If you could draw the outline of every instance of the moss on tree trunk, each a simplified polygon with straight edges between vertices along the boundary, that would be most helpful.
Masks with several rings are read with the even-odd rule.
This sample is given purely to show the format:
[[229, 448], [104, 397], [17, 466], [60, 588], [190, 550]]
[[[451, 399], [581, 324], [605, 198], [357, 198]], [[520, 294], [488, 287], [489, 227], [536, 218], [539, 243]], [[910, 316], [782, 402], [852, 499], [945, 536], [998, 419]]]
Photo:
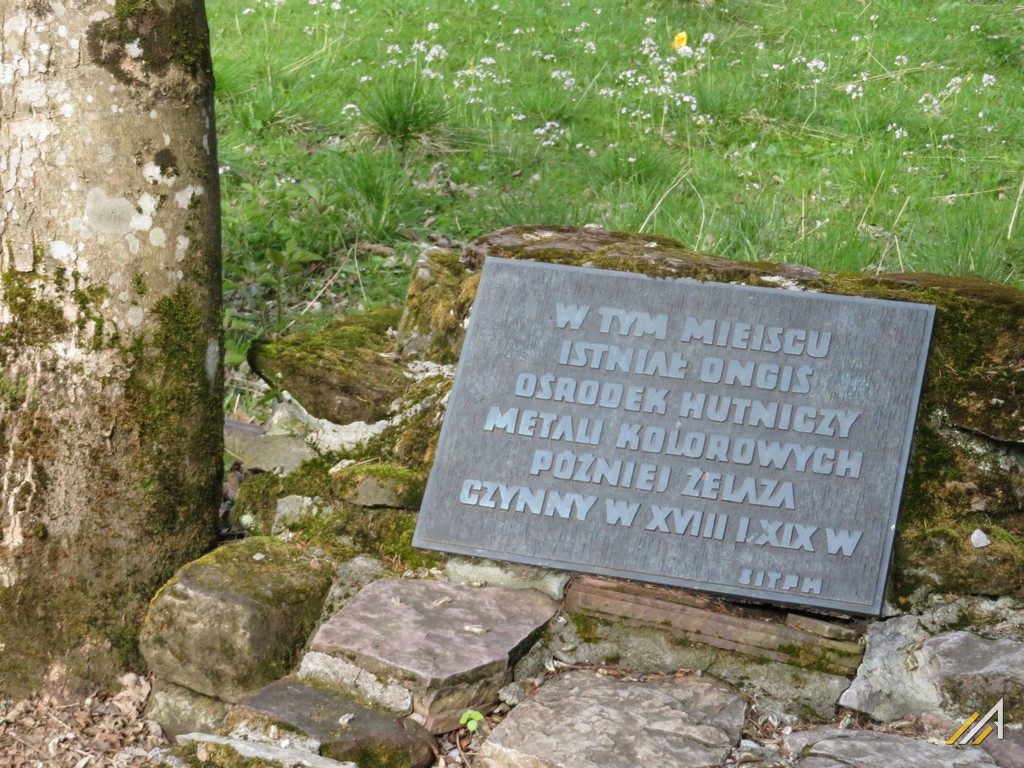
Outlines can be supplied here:
[[139, 665], [136, 637], [151, 595], [181, 566], [214, 545], [222, 463], [219, 196], [208, 35], [203, 0], [124, 0], [66, 5], [13, 0], [0, 11], [2, 65], [22, 61], [24, 76], [0, 87], [5, 114], [0, 126], [0, 181], [12, 192], [0, 217], [4, 246], [0, 254], [0, 616], [0, 690], [19, 694], [50, 680], [86, 689], [107, 684], [122, 667]]

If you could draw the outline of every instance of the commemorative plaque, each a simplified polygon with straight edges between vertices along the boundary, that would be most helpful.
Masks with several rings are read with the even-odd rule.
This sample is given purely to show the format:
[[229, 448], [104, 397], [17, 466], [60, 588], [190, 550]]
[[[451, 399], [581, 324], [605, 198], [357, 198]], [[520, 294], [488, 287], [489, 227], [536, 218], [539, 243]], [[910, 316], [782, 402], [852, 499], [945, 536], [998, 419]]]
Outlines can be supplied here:
[[864, 614], [880, 613], [934, 312], [929, 305], [687, 280], [656, 280], [641, 275], [492, 258], [486, 261], [413, 542], [418, 547], [700, 589], [729, 595]]

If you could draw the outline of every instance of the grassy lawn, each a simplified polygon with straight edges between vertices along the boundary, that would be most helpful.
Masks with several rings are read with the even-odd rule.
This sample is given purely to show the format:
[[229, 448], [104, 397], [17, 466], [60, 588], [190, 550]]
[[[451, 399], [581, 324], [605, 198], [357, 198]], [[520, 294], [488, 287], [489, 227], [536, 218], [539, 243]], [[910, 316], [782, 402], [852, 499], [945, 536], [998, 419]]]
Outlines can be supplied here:
[[349, 307], [399, 300], [421, 243], [437, 237], [463, 240], [516, 223], [584, 224], [667, 235], [699, 251], [737, 259], [788, 261], [842, 271], [937, 271], [1024, 284], [1024, 7], [1010, 2], [720, 0], [607, 3], [597, 0], [540, 3], [516, 0], [218, 0], [208, 4], [218, 90], [229, 365], [239, 363], [253, 335], [312, 325]]

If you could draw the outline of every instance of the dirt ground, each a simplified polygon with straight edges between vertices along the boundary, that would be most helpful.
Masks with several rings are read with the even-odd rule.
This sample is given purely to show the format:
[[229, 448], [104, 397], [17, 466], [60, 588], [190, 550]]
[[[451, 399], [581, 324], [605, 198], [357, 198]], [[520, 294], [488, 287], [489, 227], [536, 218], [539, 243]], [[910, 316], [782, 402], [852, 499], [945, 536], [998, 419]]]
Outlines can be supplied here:
[[0, 764], [6, 768], [132, 768], [150, 765], [155, 751], [169, 746], [159, 726], [143, 717], [143, 711], [151, 690], [149, 679], [129, 673], [121, 678], [122, 691], [112, 694], [96, 694], [80, 701], [62, 701], [52, 694], [41, 693], [17, 702], [0, 697]]

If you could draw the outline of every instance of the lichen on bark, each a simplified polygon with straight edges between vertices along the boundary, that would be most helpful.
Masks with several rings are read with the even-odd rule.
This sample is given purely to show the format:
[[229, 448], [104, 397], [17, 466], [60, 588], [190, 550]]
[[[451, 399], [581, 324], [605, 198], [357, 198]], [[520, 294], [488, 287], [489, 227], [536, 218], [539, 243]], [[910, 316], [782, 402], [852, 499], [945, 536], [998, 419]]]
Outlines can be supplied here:
[[92, 60], [107, 70], [119, 81], [128, 85], [143, 85], [150, 75], [164, 75], [174, 66], [193, 76], [201, 71], [212, 76], [207, 30], [191, 0], [175, 0], [168, 2], [153, 0], [116, 0], [113, 16], [91, 23], [87, 33], [88, 52]]
[[[19, 694], [40, 686], [45, 676], [78, 689], [106, 686], [125, 665], [139, 666], [136, 635], [151, 594], [181, 565], [213, 546], [222, 467], [219, 200], [207, 31], [202, 0], [68, 4], [14, 0], [4, 5], [0, 63], [25, 62], [15, 80], [0, 83], [0, 182], [8, 192], [0, 222], [0, 530], [0, 690]], [[113, 61], [116, 32], [121, 59]]]

